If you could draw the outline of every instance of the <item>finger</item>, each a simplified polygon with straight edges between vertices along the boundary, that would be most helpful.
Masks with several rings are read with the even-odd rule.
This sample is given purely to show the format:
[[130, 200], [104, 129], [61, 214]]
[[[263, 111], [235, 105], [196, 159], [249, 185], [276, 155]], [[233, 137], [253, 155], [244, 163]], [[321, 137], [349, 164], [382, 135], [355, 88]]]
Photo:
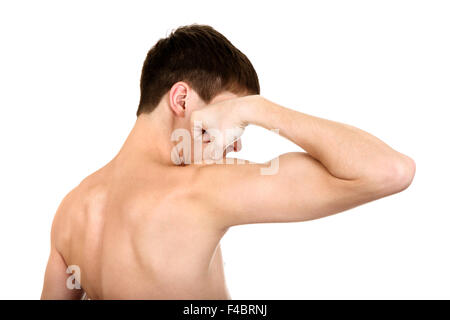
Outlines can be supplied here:
[[242, 144], [241, 139], [237, 139], [239, 140], [235, 141], [234, 146], [234, 150], [235, 152], [239, 152], [242, 148]]
[[211, 138], [209, 133], [207, 131], [203, 130], [202, 133], [202, 140], [204, 143], [208, 143], [211, 142]]
[[221, 159], [223, 156], [223, 148], [217, 145], [217, 143], [213, 141], [213, 142], [208, 143], [208, 144], [204, 150], [203, 156], [203, 160], [208, 160], [216, 161], [221, 160]]
[[202, 137], [202, 135], [205, 130], [203, 122], [200, 120], [194, 120], [192, 124], [192, 128], [193, 138], [196, 139], [201, 139]]
[[241, 139], [239, 139], [236, 141], [231, 145], [227, 147], [223, 153], [223, 157], [224, 157], [230, 152], [238, 152], [240, 151], [242, 147], [241, 146]]
[[229, 146], [224, 150], [223, 155], [224, 158], [229, 152], [233, 152], [235, 151], [234, 144]]
[[244, 128], [238, 127], [234, 127], [230, 129], [227, 129], [225, 132], [225, 146], [223, 147], [227, 148], [229, 146], [234, 144], [242, 135], [244, 131]]
[[210, 142], [206, 147], [204, 155], [205, 155], [206, 159], [219, 160], [221, 159], [223, 151], [225, 150], [223, 135], [221, 131], [216, 129], [209, 129], [208, 132], [210, 140]]

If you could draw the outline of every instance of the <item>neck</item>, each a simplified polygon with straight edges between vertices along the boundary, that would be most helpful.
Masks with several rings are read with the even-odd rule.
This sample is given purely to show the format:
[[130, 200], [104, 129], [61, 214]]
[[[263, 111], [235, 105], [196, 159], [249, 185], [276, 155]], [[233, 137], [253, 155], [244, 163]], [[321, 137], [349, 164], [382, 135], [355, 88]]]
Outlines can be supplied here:
[[174, 144], [170, 139], [174, 126], [173, 119], [170, 114], [164, 106], [158, 106], [155, 110], [147, 114], [142, 114], [138, 117], [134, 126], [116, 158], [120, 158], [130, 156], [134, 158], [141, 158], [164, 165], [174, 165], [171, 159], [171, 154]]

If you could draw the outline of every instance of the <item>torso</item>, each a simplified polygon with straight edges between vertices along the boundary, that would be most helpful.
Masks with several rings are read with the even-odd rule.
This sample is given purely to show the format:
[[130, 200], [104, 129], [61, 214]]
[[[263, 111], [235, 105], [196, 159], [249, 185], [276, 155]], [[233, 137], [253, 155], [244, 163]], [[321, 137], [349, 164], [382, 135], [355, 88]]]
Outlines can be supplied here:
[[135, 164], [122, 167], [120, 164], [109, 165], [88, 177], [66, 197], [59, 209], [54, 221], [55, 245], [67, 264], [79, 266], [81, 273], [81, 286], [89, 298], [96, 299], [230, 299], [225, 283], [222, 258], [219, 242], [225, 231], [215, 230], [210, 218], [204, 214], [200, 202], [189, 188], [194, 188], [192, 181], [195, 177], [195, 170], [187, 167], [154, 167]]

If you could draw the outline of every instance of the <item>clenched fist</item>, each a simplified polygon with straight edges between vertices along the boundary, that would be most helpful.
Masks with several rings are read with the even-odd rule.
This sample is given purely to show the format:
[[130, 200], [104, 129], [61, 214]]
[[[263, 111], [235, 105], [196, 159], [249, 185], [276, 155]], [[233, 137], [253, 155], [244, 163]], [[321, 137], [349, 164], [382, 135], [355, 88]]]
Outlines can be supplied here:
[[202, 109], [194, 111], [191, 116], [191, 124], [194, 139], [201, 139], [208, 144], [204, 152], [204, 160], [220, 160], [228, 151], [238, 151], [240, 148], [240, 138], [244, 130], [248, 123], [246, 120], [246, 107], [255, 96], [247, 96], [226, 100], [209, 105]]

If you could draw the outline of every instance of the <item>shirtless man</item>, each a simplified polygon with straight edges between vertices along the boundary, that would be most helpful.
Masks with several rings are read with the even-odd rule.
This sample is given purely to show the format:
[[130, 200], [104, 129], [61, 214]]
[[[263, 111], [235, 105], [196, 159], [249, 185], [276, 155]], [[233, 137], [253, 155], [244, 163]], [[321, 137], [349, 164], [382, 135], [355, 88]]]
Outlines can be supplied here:
[[[258, 78], [249, 60], [222, 35], [208, 26], [192, 25], [178, 29], [167, 38], [160, 40], [149, 52], [143, 67], [141, 81], [141, 98], [136, 123], [120, 151], [111, 162], [85, 179], [64, 198], [54, 218], [51, 235], [51, 248], [41, 299], [80, 299], [84, 292], [91, 299], [228, 299], [219, 241], [230, 227], [249, 223], [296, 222], [324, 217], [402, 191], [410, 185], [415, 172], [414, 162], [370, 134], [351, 126], [319, 118], [284, 108], [260, 96]], [[277, 173], [261, 174], [270, 164], [235, 163], [225, 164], [205, 162], [209, 159], [218, 160], [217, 151], [224, 154], [240, 148], [239, 136], [248, 124], [274, 129], [306, 151], [280, 155]], [[175, 129], [191, 130], [200, 123], [201, 150], [211, 150], [201, 153], [202, 163], [194, 163], [194, 154], [173, 147], [179, 143], [171, 138]], [[211, 133], [213, 129], [223, 133], [228, 129], [234, 129], [232, 138], [219, 145]], [[69, 266], [78, 268], [79, 289], [67, 285], [70, 274], [65, 272]], [[189, 144], [199, 137], [191, 136]]]

